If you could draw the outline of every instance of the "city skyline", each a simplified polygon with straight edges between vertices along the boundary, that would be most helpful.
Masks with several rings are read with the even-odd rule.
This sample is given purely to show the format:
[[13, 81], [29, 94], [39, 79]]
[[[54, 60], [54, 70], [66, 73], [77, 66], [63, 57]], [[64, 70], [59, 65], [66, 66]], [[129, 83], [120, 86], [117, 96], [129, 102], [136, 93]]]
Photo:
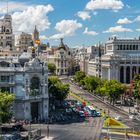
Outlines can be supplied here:
[[[140, 25], [139, 27], [140, 19], [140, 9], [139, 11], [140, 6], [138, 4], [138, 0], [133, 1], [131, 0], [73, 0], [69, 1], [65, 0], [57, 1], [59, 0], [40, 0], [40, 2], [33, 0], [29, 1], [25, 0], [17, 0], [13, 1], [9, 0], [8, 3], [8, 13], [12, 15], [14, 32], [16, 34], [22, 32], [32, 33], [33, 29], [36, 24], [40, 32], [40, 36], [44, 43], [49, 42], [53, 45], [60, 43], [57, 40], [58, 38], [63, 37], [65, 38], [65, 43], [70, 47], [85, 45], [86, 46], [90, 46], [95, 44], [99, 42], [99, 41], [104, 42], [111, 36], [114, 35], [121, 37], [130, 37], [134, 38], [139, 36], [140, 30]], [[0, 19], [7, 13], [7, 4], [6, 0], [0, 0]]]

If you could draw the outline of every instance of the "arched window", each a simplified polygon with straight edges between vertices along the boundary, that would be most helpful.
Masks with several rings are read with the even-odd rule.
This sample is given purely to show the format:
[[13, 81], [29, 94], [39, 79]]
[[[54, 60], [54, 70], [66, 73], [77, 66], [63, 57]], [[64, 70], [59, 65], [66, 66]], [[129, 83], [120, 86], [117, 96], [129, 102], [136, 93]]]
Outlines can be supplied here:
[[30, 86], [31, 91], [30, 95], [31, 95], [35, 96], [39, 94], [40, 84], [40, 79], [37, 77], [33, 77], [30, 82], [31, 83]]

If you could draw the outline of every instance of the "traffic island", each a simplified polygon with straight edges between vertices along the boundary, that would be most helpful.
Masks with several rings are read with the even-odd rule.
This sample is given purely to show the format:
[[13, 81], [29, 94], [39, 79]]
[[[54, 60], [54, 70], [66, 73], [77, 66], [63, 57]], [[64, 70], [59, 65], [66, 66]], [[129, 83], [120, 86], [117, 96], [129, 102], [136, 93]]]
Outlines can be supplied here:
[[116, 120], [112, 118], [106, 118], [104, 122], [104, 127], [106, 128], [110, 127], [108, 128], [129, 128], [129, 127], [119, 121]]

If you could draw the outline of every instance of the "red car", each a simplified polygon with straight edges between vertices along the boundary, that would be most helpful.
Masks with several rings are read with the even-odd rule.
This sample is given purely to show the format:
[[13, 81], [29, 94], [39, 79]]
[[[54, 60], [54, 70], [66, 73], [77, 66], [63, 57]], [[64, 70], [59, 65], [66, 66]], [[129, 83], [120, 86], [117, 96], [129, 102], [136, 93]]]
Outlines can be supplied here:
[[85, 117], [89, 117], [89, 113], [86, 111], [84, 111], [84, 115]]

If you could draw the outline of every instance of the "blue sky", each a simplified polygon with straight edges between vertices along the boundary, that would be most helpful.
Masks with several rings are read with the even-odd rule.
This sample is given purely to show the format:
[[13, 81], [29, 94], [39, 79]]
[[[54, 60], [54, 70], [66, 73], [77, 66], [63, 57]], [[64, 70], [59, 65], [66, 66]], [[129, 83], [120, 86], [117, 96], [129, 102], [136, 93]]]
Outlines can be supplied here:
[[[105, 42], [110, 36], [115, 35], [121, 37], [138, 37], [140, 34], [140, 0], [39, 0], [41, 1], [35, 0], [15, 0], [13, 1], [9, 0], [9, 12], [13, 18], [13, 25], [15, 34], [22, 32], [22, 31], [26, 32], [31, 33], [36, 24], [39, 29], [42, 41], [46, 43], [46, 42], [50, 42], [51, 45], [55, 45], [59, 43], [57, 38], [64, 37], [65, 42], [69, 47], [80, 46], [82, 45], [87, 46], [93, 45], [99, 42]], [[0, 0], [0, 16], [4, 15], [6, 11], [6, 0]]]

